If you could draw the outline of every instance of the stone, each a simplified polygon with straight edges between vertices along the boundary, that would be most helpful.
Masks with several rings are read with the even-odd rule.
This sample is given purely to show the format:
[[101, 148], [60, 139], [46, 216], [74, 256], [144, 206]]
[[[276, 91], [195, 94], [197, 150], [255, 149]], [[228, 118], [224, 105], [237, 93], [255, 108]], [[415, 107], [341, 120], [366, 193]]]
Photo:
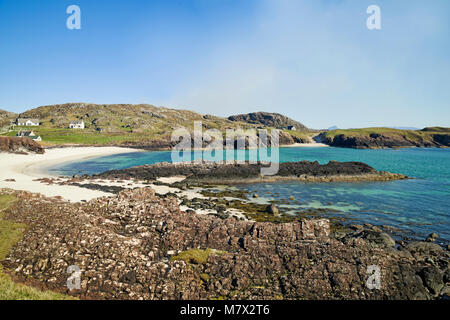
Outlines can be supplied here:
[[395, 240], [390, 236], [386, 233], [382, 232], [378, 232], [373, 230], [363, 230], [360, 235], [365, 240], [378, 246], [386, 248], [387, 247], [395, 247]]
[[267, 206], [266, 211], [266, 212], [275, 216], [279, 216], [280, 215], [279, 210], [275, 204], [271, 204]]
[[380, 228], [376, 226], [372, 226], [371, 229], [376, 232], [380, 232], [379, 233], [383, 232]]
[[441, 291], [444, 286], [443, 278], [443, 274], [438, 268], [434, 266], [430, 266], [425, 268], [421, 270], [420, 275], [426, 287], [430, 290], [432, 294], [437, 295]]
[[439, 245], [433, 243], [427, 242], [411, 242], [413, 243], [409, 243], [406, 247], [406, 250], [410, 251], [414, 256], [426, 256], [430, 255], [435, 256], [440, 254], [443, 250]]

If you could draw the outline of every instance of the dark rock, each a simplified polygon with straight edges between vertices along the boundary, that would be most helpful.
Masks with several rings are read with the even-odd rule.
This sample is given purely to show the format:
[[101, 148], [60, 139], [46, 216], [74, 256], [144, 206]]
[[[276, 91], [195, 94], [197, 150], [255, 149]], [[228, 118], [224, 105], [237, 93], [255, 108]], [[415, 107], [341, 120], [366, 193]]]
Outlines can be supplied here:
[[267, 212], [275, 216], [279, 216], [280, 215], [279, 210], [275, 204], [271, 204], [267, 206], [266, 212]]
[[430, 290], [432, 294], [436, 295], [440, 293], [440, 292], [444, 286], [443, 278], [443, 274], [438, 268], [434, 266], [430, 266], [425, 268], [421, 270], [420, 275], [426, 287]]
[[430, 238], [437, 239], [439, 237], [437, 233], [431, 233], [429, 236]]
[[288, 127], [293, 126], [299, 131], [310, 131], [306, 126], [283, 115], [277, 113], [259, 112], [255, 112], [253, 113], [235, 115], [228, 117], [229, 120], [234, 121], [238, 121], [251, 123], [256, 124], [260, 124], [267, 127], [283, 128], [287, 129]]
[[382, 231], [379, 227], [375, 226], [372, 226], [371, 229], [376, 232], [381, 233]]
[[[96, 178], [109, 179], [128, 179], [155, 180], [161, 177], [167, 177], [178, 175], [187, 177], [184, 183], [191, 181], [195, 182], [214, 183], [211, 181], [217, 181], [218, 183], [237, 182], [241, 182], [245, 179], [252, 179], [256, 180], [261, 179], [261, 168], [265, 166], [262, 163], [256, 164], [247, 163], [241, 164], [236, 163], [232, 164], [221, 164], [210, 162], [205, 162], [201, 163], [181, 163], [177, 164], [167, 163], [160, 163], [152, 165], [145, 165], [119, 170], [115, 170], [107, 171], [96, 176]], [[342, 162], [332, 161], [322, 165], [318, 162], [300, 161], [298, 162], [290, 162], [280, 163], [276, 177], [285, 178], [283, 177], [300, 179], [301, 177], [314, 179], [332, 177], [344, 177], [348, 176], [353, 177], [372, 175], [374, 177], [388, 177], [387, 173], [379, 172], [365, 163], [357, 162]], [[405, 178], [405, 176], [400, 175], [396, 178]]]
[[436, 244], [427, 242], [412, 242], [406, 246], [406, 250], [410, 251], [414, 256], [420, 257], [429, 256], [429, 255], [434, 256], [438, 255], [443, 251], [442, 247]]
[[395, 247], [395, 240], [390, 236], [386, 233], [372, 230], [363, 230], [359, 236], [371, 243], [373, 243], [377, 245], [378, 246], [386, 248], [391, 247], [391, 248]]

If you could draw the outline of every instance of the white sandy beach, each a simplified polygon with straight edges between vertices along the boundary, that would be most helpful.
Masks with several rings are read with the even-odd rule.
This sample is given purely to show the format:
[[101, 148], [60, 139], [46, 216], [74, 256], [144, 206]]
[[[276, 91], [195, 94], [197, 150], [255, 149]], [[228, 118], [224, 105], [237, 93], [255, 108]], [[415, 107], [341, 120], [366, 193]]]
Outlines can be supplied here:
[[[115, 194], [68, 185], [61, 185], [57, 183], [49, 184], [35, 180], [39, 178], [59, 178], [48, 173], [47, 169], [55, 165], [92, 158], [123, 153], [137, 152], [141, 150], [128, 148], [110, 147], [74, 147], [69, 148], [61, 148], [47, 149], [44, 155], [32, 154], [27, 155], [4, 153], [0, 153], [0, 188], [7, 188], [15, 190], [21, 190], [41, 194], [48, 197], [52, 197], [59, 196], [66, 200], [74, 202], [85, 201], [104, 196], [112, 196]], [[164, 185], [147, 184], [142, 181], [113, 181], [98, 179], [83, 181], [79, 184], [92, 183], [105, 186], [117, 186], [126, 188], [145, 187], [150, 187], [158, 194], [177, 193], [190, 199], [197, 198], [207, 198], [195, 190], [182, 190]], [[172, 177], [160, 178], [157, 180], [170, 184], [175, 182], [184, 180], [185, 177], [177, 176]], [[233, 209], [229, 211], [238, 217], [246, 217], [238, 210]], [[207, 214], [214, 211], [208, 210], [195, 210], [199, 214]], [[181, 205], [180, 210], [191, 209]], [[62, 181], [67, 179], [58, 179]]]
[[[38, 178], [51, 177], [44, 169], [62, 163], [82, 160], [90, 158], [123, 153], [137, 152], [138, 150], [129, 148], [109, 147], [72, 147], [70, 148], [61, 148], [47, 149], [44, 155], [33, 154], [23, 155], [18, 154], [0, 153], [0, 188], [8, 188], [16, 190], [23, 190], [42, 194], [49, 197], [60, 196], [67, 200], [74, 201], [89, 200], [98, 197], [112, 195], [101, 191], [91, 190], [74, 186], [48, 185], [34, 180]], [[16, 181], [5, 181], [8, 179], [13, 179]]]
[[281, 145], [280, 147], [286, 148], [301, 147], [329, 147], [329, 145], [322, 143], [318, 143], [314, 142], [312, 143], [296, 143], [289, 145]]

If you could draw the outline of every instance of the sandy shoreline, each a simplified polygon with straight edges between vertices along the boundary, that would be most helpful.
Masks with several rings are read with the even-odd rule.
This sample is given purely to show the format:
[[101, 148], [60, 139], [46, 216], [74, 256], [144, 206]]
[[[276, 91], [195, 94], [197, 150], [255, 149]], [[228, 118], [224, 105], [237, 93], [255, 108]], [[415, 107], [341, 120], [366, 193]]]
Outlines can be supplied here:
[[302, 147], [329, 147], [329, 145], [322, 143], [293, 143], [295, 144], [287, 145], [281, 145], [280, 148], [285, 148]]
[[[33, 154], [24, 155], [18, 154], [0, 153], [0, 188], [8, 188], [16, 190], [22, 190], [42, 194], [49, 197], [60, 196], [65, 199], [78, 202], [84, 200], [88, 201], [94, 198], [113, 195], [111, 193], [95, 190], [91, 190], [75, 186], [61, 185], [47, 185], [35, 180], [39, 178], [49, 178], [56, 177], [52, 174], [47, 169], [63, 163], [67, 163], [116, 154], [138, 152], [143, 151], [138, 149], [115, 147], [68, 147], [66, 148], [54, 148], [46, 149], [45, 155]], [[301, 144], [297, 143], [292, 145], [282, 146], [280, 147], [326, 147], [327, 145], [316, 143], [309, 143]]]
[[[70, 148], [63, 148], [47, 149], [45, 154], [41, 155], [37, 154], [22, 155], [18, 154], [0, 153], [0, 188], [8, 188], [16, 190], [23, 190], [42, 194], [49, 197], [60, 196], [68, 200], [74, 201], [89, 200], [98, 197], [112, 195], [104, 192], [71, 186], [49, 185], [43, 184], [38, 181], [32, 181], [38, 178], [53, 177], [45, 170], [53, 166], [63, 163], [82, 160], [91, 158], [123, 153], [139, 152], [139, 150], [129, 148], [109, 147], [72, 147]], [[16, 181], [5, 181], [9, 179], [13, 179]]]

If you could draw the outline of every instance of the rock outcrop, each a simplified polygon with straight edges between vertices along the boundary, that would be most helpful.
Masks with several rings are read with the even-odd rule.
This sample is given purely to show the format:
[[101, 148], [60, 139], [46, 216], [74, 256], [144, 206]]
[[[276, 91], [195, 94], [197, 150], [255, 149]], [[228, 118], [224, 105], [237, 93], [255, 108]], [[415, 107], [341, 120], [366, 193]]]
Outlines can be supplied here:
[[295, 130], [302, 131], [309, 131], [309, 129], [304, 125], [283, 115], [277, 113], [259, 112], [252, 113], [228, 116], [228, 120], [235, 121], [246, 122], [248, 123], [259, 124], [263, 126], [279, 128], [287, 129], [292, 126], [295, 127]]
[[29, 138], [25, 137], [12, 137], [0, 136], [0, 152], [14, 153], [23, 154], [31, 153], [44, 154], [45, 152], [44, 148], [40, 144], [33, 140]]
[[352, 133], [350, 129], [348, 133], [343, 133], [332, 135], [325, 133], [320, 134], [318, 138], [323, 142], [331, 146], [362, 149], [373, 148], [390, 148], [413, 147], [450, 147], [450, 130], [444, 130], [447, 128], [438, 128], [438, 131], [429, 131], [434, 128], [426, 128], [421, 131], [401, 130], [392, 131], [392, 132], [387, 131], [384, 133]]
[[[28, 225], [23, 239], [12, 248], [3, 264], [15, 279], [39, 284], [43, 287], [72, 294], [84, 298], [126, 299], [389, 299], [433, 299], [448, 295], [449, 253], [431, 243], [394, 248], [387, 237], [371, 234], [351, 233], [342, 238], [337, 238], [331, 233], [328, 219], [303, 220], [287, 223], [258, 223], [230, 218], [225, 219], [181, 211], [174, 198], [161, 199], [149, 188], [123, 191], [117, 196], [73, 204], [56, 199], [50, 199], [24, 192], [17, 193], [18, 201], [5, 211], [5, 217]], [[81, 286], [79, 290], [67, 290], [68, 266], [77, 266], [81, 272]], [[371, 280], [373, 265], [380, 269], [379, 286], [373, 288]]]
[[358, 162], [342, 162], [332, 161], [322, 165], [317, 162], [302, 161], [298, 162], [290, 162], [280, 163], [278, 171], [275, 176], [261, 177], [261, 169], [265, 164], [257, 163], [259, 164], [243, 163], [223, 164], [211, 162], [195, 163], [160, 163], [152, 165], [146, 165], [118, 170], [107, 171], [101, 174], [93, 175], [93, 178], [154, 180], [161, 177], [180, 176], [187, 176], [186, 181], [200, 181], [205, 183], [220, 184], [226, 184], [252, 182], [265, 182], [271, 180], [298, 180], [323, 182], [336, 181], [367, 181], [405, 179], [405, 175], [379, 171], [364, 163]]
[[15, 120], [17, 116], [17, 114], [3, 110], [0, 109], [0, 130], [4, 127], [8, 127], [11, 123], [11, 122]]

